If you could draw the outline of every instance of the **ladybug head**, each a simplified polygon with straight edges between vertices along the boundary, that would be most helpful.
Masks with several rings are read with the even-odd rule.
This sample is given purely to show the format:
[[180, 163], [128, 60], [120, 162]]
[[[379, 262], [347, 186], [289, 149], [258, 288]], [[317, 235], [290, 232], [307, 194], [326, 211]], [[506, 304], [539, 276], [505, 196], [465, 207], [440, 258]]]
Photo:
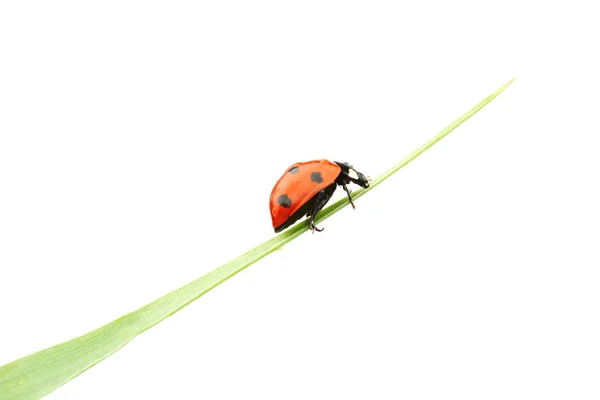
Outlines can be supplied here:
[[347, 162], [340, 162], [334, 161], [341, 168], [341, 172], [338, 178], [339, 184], [343, 183], [347, 184], [352, 182], [364, 188], [369, 188], [369, 180], [366, 176], [359, 172], [354, 169], [352, 165]]

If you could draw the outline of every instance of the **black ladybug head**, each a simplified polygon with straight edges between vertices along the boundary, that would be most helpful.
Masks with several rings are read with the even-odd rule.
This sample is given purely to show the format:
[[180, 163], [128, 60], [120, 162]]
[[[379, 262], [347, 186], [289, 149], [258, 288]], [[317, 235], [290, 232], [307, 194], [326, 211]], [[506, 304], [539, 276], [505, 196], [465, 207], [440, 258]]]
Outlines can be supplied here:
[[366, 176], [359, 172], [354, 169], [352, 165], [347, 162], [339, 162], [335, 161], [336, 164], [340, 166], [341, 170], [342, 170], [337, 180], [339, 185], [340, 183], [348, 184], [352, 182], [364, 188], [369, 188], [369, 180]]

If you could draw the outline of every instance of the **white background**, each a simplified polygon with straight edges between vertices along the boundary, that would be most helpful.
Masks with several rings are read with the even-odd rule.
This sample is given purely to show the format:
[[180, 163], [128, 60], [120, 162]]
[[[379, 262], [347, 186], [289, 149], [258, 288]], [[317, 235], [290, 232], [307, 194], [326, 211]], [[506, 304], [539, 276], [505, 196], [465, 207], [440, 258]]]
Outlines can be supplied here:
[[518, 79], [501, 96], [425, 154], [357, 202], [357, 211], [347, 208], [322, 223], [324, 233], [302, 236], [143, 334], [120, 351], [51, 394], [48, 399], [202, 398], [207, 399], [456, 398], [465, 399], [598, 398], [600, 394], [600, 290], [598, 162], [599, 108], [598, 15], [588, 2], [442, 2], [216, 2], [6, 2], [0, 8], [0, 365], [90, 331], [185, 284], [272, 237], [267, 198], [274, 183], [292, 162], [321, 158], [352, 162], [358, 170], [375, 178], [514, 76]]

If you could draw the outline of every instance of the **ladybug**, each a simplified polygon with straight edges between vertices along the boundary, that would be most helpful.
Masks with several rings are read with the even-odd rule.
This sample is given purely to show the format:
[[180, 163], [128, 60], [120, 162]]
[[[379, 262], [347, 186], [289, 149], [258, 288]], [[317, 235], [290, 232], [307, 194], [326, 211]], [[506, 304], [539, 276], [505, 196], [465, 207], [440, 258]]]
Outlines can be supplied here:
[[309, 228], [313, 231], [323, 231], [314, 225], [314, 221], [317, 214], [328, 202], [338, 186], [342, 186], [346, 193], [353, 208], [355, 208], [347, 185], [352, 182], [364, 188], [368, 188], [370, 180], [361, 173], [357, 171], [348, 162], [333, 162], [321, 159], [293, 164], [286, 171], [273, 188], [270, 198], [270, 209], [274, 231], [278, 233], [289, 227], [304, 216], [310, 217]]

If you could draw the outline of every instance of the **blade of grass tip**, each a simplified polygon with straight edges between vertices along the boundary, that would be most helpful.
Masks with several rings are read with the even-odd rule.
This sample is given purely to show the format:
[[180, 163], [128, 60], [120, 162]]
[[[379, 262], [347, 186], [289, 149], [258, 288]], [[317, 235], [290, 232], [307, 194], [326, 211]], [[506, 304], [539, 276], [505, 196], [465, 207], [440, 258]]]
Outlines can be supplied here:
[[[295, 226], [209, 273], [137, 310], [113, 321], [93, 331], [66, 342], [31, 354], [0, 367], [0, 400], [18, 400], [38, 399], [48, 394], [114, 353], [138, 335], [181, 309], [215, 287], [307, 231], [307, 223], [300, 223]], [[375, 179], [369, 189], [357, 190], [352, 197], [357, 198], [378, 185], [440, 140], [499, 95], [512, 81], [479, 103], [475, 107], [451, 124], [406, 158]], [[348, 199], [342, 199], [321, 212], [319, 220], [324, 220], [348, 204]]]
[[[427, 142], [404, 159], [393, 166], [375, 179], [371, 181], [370, 187], [365, 189], [361, 188], [353, 192], [352, 196], [353, 200], [357, 199], [373, 189], [416, 158], [434, 145], [475, 114], [502, 93], [516, 78], [516, 77], [509, 81], [492, 94], [487, 97], [467, 112], [447, 126]], [[326, 219], [341, 209], [349, 204], [349, 200], [344, 197], [318, 214], [315, 222], [320, 222]]]

